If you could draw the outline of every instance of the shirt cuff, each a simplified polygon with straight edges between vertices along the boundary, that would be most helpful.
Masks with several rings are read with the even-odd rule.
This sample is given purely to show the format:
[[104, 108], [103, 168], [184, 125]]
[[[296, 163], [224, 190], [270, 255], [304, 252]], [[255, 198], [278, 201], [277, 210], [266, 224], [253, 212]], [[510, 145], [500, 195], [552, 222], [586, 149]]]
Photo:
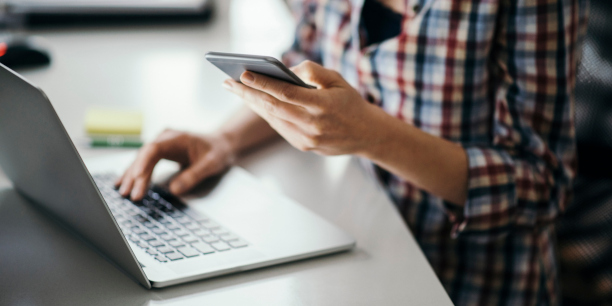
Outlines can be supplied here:
[[489, 241], [507, 233], [511, 226], [515, 217], [517, 200], [514, 175], [515, 171], [514, 161], [507, 152], [490, 148], [468, 147], [466, 151], [468, 158], [468, 197], [463, 208], [456, 205], [445, 202], [450, 221], [453, 222], [452, 236], [457, 237], [464, 234], [477, 237], [481, 240]]

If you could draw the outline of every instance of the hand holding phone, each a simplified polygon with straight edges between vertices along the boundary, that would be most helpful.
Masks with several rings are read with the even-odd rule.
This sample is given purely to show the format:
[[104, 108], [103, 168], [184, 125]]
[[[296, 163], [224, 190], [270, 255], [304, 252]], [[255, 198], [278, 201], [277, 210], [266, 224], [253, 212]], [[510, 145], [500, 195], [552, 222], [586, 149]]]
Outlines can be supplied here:
[[285, 81], [295, 85], [307, 88], [316, 89], [316, 87], [309, 85], [304, 82], [283, 64], [274, 57], [251, 55], [215, 52], [208, 52], [205, 56], [208, 61], [224, 72], [234, 80], [240, 83], [240, 77], [244, 71], [248, 71], [268, 76], [277, 79]]

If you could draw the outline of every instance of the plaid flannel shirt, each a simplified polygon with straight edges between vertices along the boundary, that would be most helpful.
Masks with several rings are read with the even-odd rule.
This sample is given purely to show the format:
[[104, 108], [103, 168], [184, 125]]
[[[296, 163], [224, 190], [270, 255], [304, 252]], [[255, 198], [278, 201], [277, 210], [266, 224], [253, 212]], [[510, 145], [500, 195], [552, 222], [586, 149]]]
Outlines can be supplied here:
[[468, 198], [464, 208], [452, 205], [378, 168], [377, 172], [452, 300], [458, 305], [555, 305], [559, 303], [559, 293], [553, 223], [567, 203], [576, 169], [573, 92], [580, 46], [586, 23], [587, 0], [407, 0], [400, 36], [366, 46], [363, 26], [360, 20], [363, 0], [296, 0], [291, 3], [298, 21], [295, 44], [283, 57], [287, 64], [296, 64], [306, 58], [338, 71], [369, 101], [378, 105], [390, 114], [431, 134], [458, 143], [465, 148], [469, 161]]

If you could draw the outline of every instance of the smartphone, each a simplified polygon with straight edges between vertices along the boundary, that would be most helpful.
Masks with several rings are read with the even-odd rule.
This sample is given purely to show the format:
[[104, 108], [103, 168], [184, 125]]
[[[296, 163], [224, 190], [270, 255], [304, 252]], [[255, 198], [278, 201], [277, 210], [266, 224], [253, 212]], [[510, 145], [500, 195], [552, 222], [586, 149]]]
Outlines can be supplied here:
[[229, 53], [213, 52], [208, 52], [205, 56], [208, 61], [224, 72], [233, 79], [240, 82], [240, 76], [244, 71], [248, 71], [264, 75], [296, 85], [307, 88], [315, 89], [316, 87], [309, 85], [304, 82], [283, 64], [275, 58], [267, 56], [250, 55]]

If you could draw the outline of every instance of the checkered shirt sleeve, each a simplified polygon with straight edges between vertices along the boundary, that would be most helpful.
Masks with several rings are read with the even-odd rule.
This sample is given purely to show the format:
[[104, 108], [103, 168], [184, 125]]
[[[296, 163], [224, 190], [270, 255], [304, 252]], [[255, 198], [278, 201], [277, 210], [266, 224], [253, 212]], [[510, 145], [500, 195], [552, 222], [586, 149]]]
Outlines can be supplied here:
[[493, 110], [492, 115], [491, 143], [487, 145], [464, 145], [469, 159], [468, 199], [462, 212], [456, 216], [455, 230], [464, 234], [478, 235], [484, 238], [496, 238], [512, 229], [521, 227], [534, 228], [552, 223], [565, 207], [571, 192], [571, 184], [576, 172], [574, 125], [574, 92], [580, 32], [584, 32], [585, 27], [579, 27], [580, 10], [577, 1], [522, 0], [501, 9], [511, 11], [507, 16], [514, 20], [502, 20], [503, 26], [499, 26], [493, 46], [493, 58], [503, 60], [493, 64], [494, 82], [492, 89]]

